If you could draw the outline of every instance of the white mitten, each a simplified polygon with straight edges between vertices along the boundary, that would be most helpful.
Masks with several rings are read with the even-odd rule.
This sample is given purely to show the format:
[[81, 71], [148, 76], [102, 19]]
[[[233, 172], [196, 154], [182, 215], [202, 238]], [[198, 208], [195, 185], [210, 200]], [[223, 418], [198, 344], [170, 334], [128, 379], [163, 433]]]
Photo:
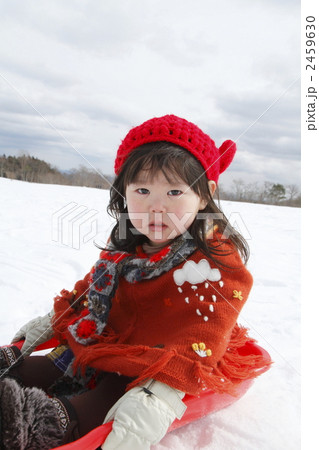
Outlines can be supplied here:
[[149, 450], [151, 445], [157, 444], [165, 435], [169, 427], [176, 418], [180, 419], [186, 410], [186, 405], [181, 401], [185, 394], [162, 383], [154, 380], [150, 380], [142, 386], [135, 387], [129, 391], [122, 397], [118, 401], [111, 409], [108, 413], [104, 422], [114, 419], [112, 430], [105, 441], [102, 446], [102, 450]]
[[51, 320], [54, 314], [53, 310], [44, 316], [35, 318], [23, 326], [16, 334], [10, 343], [14, 343], [22, 339], [25, 339], [24, 343], [21, 349], [21, 353], [25, 356], [30, 355], [35, 348], [40, 344], [45, 342], [51, 338], [52, 338], [54, 333], [52, 327]]

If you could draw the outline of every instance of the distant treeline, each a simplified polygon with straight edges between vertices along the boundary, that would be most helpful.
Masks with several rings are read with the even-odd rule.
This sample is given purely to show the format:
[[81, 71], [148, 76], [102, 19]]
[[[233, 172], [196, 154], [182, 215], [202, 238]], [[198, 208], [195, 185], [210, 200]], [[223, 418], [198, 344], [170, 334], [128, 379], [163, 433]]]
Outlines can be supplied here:
[[0, 176], [2, 177], [24, 181], [39, 183], [52, 184], [83, 186], [105, 189], [109, 189], [112, 182], [112, 177], [98, 173], [92, 169], [88, 169], [82, 165], [77, 169], [72, 169], [66, 172], [62, 172], [57, 169], [46, 162], [37, 158], [24, 154], [17, 157], [4, 155], [0, 157]]
[[[0, 176], [8, 178], [37, 183], [56, 184], [93, 187], [103, 189], [109, 189], [112, 182], [112, 176], [100, 174], [93, 170], [82, 166], [64, 173], [53, 167], [49, 164], [37, 158], [24, 154], [18, 157], [3, 155], [0, 159]], [[254, 203], [260, 203], [299, 207], [301, 206], [301, 197], [299, 187], [293, 184], [288, 185], [266, 182], [262, 185], [255, 183], [245, 183], [243, 180], [239, 179], [233, 181], [231, 190], [224, 189], [222, 185], [219, 185], [219, 198], [223, 200], [227, 200]]]
[[252, 183], [245, 183], [241, 178], [233, 181], [231, 190], [224, 190], [222, 186], [219, 186], [219, 195], [220, 199], [243, 202], [254, 203], [261, 203], [285, 206], [300, 207], [301, 205], [301, 194], [298, 186], [294, 184], [286, 185], [278, 183], [264, 182], [261, 186], [258, 182]]

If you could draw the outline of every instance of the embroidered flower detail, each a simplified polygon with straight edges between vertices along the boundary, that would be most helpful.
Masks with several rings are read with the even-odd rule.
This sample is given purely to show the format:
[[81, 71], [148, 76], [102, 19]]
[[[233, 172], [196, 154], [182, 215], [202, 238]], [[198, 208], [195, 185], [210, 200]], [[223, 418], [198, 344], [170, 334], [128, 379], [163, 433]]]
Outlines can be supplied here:
[[201, 357], [208, 357], [212, 355], [212, 353], [210, 349], [206, 349], [206, 347], [205, 343], [193, 343], [192, 346], [193, 351], [199, 355]]
[[242, 293], [241, 291], [233, 290], [233, 298], [238, 298], [241, 302], [243, 299]]
[[83, 310], [81, 314], [76, 319], [69, 323], [68, 330], [77, 342], [83, 345], [87, 345], [94, 342], [93, 340], [96, 335], [101, 334], [105, 327], [105, 323], [92, 315], [88, 310]]
[[85, 319], [81, 321], [77, 327], [76, 332], [79, 337], [83, 339], [86, 339], [96, 332], [96, 324], [93, 320], [89, 320]]
[[94, 314], [94, 315], [98, 317], [102, 320], [107, 320], [108, 315], [111, 307], [111, 303], [110, 299], [106, 296], [92, 291], [90, 291], [88, 304], [89, 308]]
[[111, 285], [112, 275], [106, 272], [108, 271], [106, 263], [101, 263], [92, 269], [91, 275], [92, 283], [97, 291], [101, 292], [106, 286]]

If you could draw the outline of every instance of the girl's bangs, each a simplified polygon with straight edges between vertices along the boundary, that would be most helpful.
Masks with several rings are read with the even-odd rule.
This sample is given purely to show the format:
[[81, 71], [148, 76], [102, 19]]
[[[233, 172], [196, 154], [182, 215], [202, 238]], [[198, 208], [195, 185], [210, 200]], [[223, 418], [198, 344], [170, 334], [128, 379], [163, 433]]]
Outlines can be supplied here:
[[143, 177], [143, 181], [148, 181], [153, 180], [157, 173], [161, 171], [169, 183], [177, 182], [175, 180], [180, 180], [192, 187], [195, 192], [198, 191], [197, 182], [200, 178], [207, 183], [207, 180], [202, 166], [189, 152], [180, 147], [170, 143], [162, 142], [154, 146], [154, 144], [146, 144], [133, 151], [127, 161], [124, 179], [125, 188], [130, 184], [137, 181], [142, 171], [144, 171]]

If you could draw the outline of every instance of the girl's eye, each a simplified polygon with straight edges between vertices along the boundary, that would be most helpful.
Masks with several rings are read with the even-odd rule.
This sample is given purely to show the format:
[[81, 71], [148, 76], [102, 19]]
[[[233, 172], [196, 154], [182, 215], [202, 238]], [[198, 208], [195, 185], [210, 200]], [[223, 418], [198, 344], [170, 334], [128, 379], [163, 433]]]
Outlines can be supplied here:
[[140, 194], [145, 195], [149, 193], [149, 190], [145, 188], [141, 188], [137, 189], [137, 192]]
[[177, 196], [182, 194], [182, 191], [180, 190], [170, 190], [168, 193], [168, 195], [173, 196]]

